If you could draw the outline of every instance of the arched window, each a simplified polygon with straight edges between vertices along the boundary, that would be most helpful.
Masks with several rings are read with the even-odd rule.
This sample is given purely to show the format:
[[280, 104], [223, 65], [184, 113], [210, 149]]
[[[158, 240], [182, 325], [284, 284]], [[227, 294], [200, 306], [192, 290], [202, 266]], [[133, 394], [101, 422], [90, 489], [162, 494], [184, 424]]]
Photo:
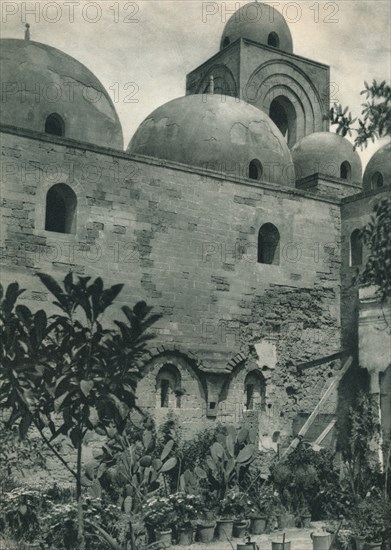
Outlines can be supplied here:
[[65, 125], [63, 120], [61, 116], [56, 113], [52, 113], [46, 118], [45, 125], [45, 133], [57, 136], [64, 136], [65, 132]]
[[253, 159], [250, 163], [249, 166], [249, 170], [248, 175], [250, 179], [259, 180], [260, 180], [262, 176], [263, 170], [261, 162], [257, 159]]
[[362, 265], [363, 255], [363, 250], [362, 241], [359, 229], [355, 229], [351, 234], [350, 239], [350, 266], [358, 266]]
[[268, 45], [277, 48], [279, 48], [279, 37], [277, 33], [273, 32], [271, 32], [268, 36]]
[[266, 223], [260, 228], [258, 238], [258, 263], [278, 265], [279, 264], [280, 248], [279, 244], [280, 242], [280, 235], [278, 229], [274, 225], [270, 223]]
[[76, 225], [76, 215], [77, 199], [73, 190], [66, 184], [60, 183], [51, 187], [47, 193], [46, 198], [45, 230], [61, 233], [75, 233]]
[[340, 177], [341, 179], [350, 180], [351, 178], [351, 167], [349, 162], [347, 161], [343, 161], [340, 167]]
[[270, 106], [269, 115], [284, 137], [289, 147], [293, 146], [296, 141], [296, 111], [291, 101], [287, 98], [283, 96], [278, 96], [271, 102]]
[[372, 189], [377, 189], [383, 186], [384, 183], [382, 174], [379, 172], [375, 172], [372, 177], [371, 179], [371, 183]]
[[247, 374], [244, 384], [244, 407], [246, 411], [253, 410], [265, 410], [265, 397], [266, 389], [265, 380], [261, 373], [260, 373], [254, 371]]
[[162, 408], [181, 408], [181, 377], [177, 367], [171, 364], [165, 364], [159, 371], [156, 379], [157, 385], [157, 391], [158, 405]]
[[230, 41], [229, 37], [225, 37], [224, 41], [223, 42], [223, 48], [227, 47], [230, 43]]

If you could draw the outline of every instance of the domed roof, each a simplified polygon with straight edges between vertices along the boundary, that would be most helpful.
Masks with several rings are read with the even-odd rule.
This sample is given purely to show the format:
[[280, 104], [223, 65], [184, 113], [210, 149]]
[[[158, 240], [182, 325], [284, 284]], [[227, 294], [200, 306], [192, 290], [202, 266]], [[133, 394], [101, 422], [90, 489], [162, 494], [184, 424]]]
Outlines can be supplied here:
[[283, 16], [275, 9], [271, 5], [255, 2], [251, 2], [243, 6], [232, 15], [225, 26], [221, 41], [221, 50], [225, 47], [239, 38], [248, 39], [261, 44], [277, 47], [283, 51], [293, 53], [293, 46], [292, 37], [288, 26]]
[[353, 150], [353, 145], [345, 138], [335, 133], [329, 132], [316, 132], [306, 136], [297, 142], [291, 150], [293, 161], [295, 166], [296, 176], [298, 180], [314, 174], [319, 173], [334, 177], [348, 180], [356, 183], [361, 183], [362, 171], [361, 160], [357, 152]]
[[364, 173], [363, 182], [363, 187], [365, 191], [391, 185], [391, 143], [387, 143], [373, 154], [367, 165]]
[[[122, 129], [112, 101], [100, 82], [91, 71], [72, 57], [53, 47], [29, 40], [2, 39], [0, 43], [0, 71], [2, 83], [1, 112], [1, 123], [43, 132], [49, 133], [99, 145], [123, 149]], [[51, 119], [47, 120], [52, 115]]]
[[[289, 150], [280, 131], [266, 114], [247, 103], [232, 97], [212, 94], [204, 95], [199, 94], [187, 96], [172, 100], [154, 111], [138, 128], [129, 145], [127, 151], [132, 154], [140, 154], [217, 171], [234, 175], [294, 186], [294, 169]], [[253, 169], [249, 173], [251, 160]]]

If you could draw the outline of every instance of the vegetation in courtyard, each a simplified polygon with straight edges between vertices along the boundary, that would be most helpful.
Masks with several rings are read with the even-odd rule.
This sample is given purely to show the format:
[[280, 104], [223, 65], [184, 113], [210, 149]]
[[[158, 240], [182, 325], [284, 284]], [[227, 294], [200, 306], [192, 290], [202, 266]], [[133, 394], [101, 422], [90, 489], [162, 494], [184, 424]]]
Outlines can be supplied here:
[[[23, 292], [15, 282], [2, 292], [0, 306], [1, 333], [3, 344], [0, 377], [0, 405], [3, 419], [1, 429], [8, 444], [0, 453], [0, 473], [3, 490], [0, 496], [0, 538], [15, 542], [21, 550], [27, 545], [59, 550], [141, 550], [162, 540], [193, 541], [196, 529], [199, 537], [207, 537], [203, 529], [225, 534], [229, 522], [237, 521], [240, 528], [254, 533], [271, 532], [288, 525], [305, 526], [309, 520], [344, 518], [339, 540], [341, 548], [348, 548], [355, 536], [364, 536], [368, 542], [384, 541], [391, 536], [389, 525], [390, 503], [389, 462], [385, 472], [380, 471], [374, 450], [379, 431], [376, 411], [369, 397], [360, 394], [350, 412], [341, 464], [328, 450], [316, 451], [304, 441], [281, 459], [258, 451], [255, 431], [246, 427], [220, 426], [202, 431], [189, 441], [184, 436], [179, 417], [169, 412], [164, 423], [157, 428], [152, 418], [138, 410], [135, 395], [136, 385], [152, 326], [158, 318], [142, 301], [133, 308], [123, 307], [124, 321], [114, 321], [115, 328], [103, 327], [102, 316], [121, 290], [121, 285], [105, 289], [102, 281], [67, 276], [62, 285], [42, 274], [40, 279], [53, 296], [60, 313], [49, 317], [43, 310], [34, 313], [17, 301]], [[21, 473], [27, 469], [44, 469], [48, 453], [59, 461], [71, 482], [67, 485], [47, 484], [44, 491], [22, 486]], [[58, 450], [60, 440], [67, 440], [73, 449], [74, 461], [65, 459]], [[94, 435], [94, 459], [84, 460], [86, 437]], [[389, 455], [389, 445], [386, 441], [384, 452]]]

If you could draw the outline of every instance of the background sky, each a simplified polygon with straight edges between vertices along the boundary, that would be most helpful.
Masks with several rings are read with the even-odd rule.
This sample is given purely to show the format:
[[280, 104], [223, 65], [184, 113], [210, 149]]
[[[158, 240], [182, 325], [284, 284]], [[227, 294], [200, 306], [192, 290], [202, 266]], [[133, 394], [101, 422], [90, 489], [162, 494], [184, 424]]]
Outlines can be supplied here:
[[[185, 75], [217, 52], [225, 23], [235, 9], [246, 3], [239, 1], [161, 0], [145, 0], [132, 2], [109, 0], [93, 2], [88, 0], [27, 2], [2, 0], [2, 38], [23, 38], [25, 21], [31, 24], [31, 39], [51, 45], [71, 55], [87, 66], [101, 81], [115, 102], [123, 128], [125, 147], [139, 125], [155, 108], [172, 99], [185, 94]], [[382, 0], [304, 1], [291, 2], [273, 0], [272, 5], [286, 16], [293, 38], [294, 53], [330, 65], [333, 88], [333, 100], [349, 106], [354, 116], [360, 114], [363, 97], [359, 93], [363, 88], [363, 80], [390, 80], [391, 2]], [[364, 165], [382, 142], [378, 142], [360, 154]]]

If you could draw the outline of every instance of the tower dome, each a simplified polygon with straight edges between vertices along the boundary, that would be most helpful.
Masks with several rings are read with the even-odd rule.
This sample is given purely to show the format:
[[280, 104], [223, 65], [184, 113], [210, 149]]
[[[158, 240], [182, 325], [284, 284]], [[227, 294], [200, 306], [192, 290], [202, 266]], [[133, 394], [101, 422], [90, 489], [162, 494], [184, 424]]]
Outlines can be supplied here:
[[289, 53], [293, 53], [293, 48], [292, 37], [288, 26], [283, 16], [275, 9], [271, 5], [255, 2], [250, 2], [242, 7], [231, 16], [225, 26], [221, 41], [221, 50], [239, 38], [247, 39], [258, 43], [264, 45], [272, 46]]
[[122, 128], [111, 98], [100, 82], [92, 72], [74, 58], [59, 50], [48, 45], [28, 40], [2, 39], [0, 51], [0, 73], [2, 82], [1, 97], [2, 108], [0, 122], [5, 124], [55, 135], [103, 146], [123, 149]]
[[306, 136], [296, 143], [291, 150], [292, 158], [295, 166], [296, 176], [298, 180], [317, 173], [323, 174], [328, 176], [347, 180], [356, 183], [361, 183], [362, 171], [361, 160], [357, 152], [353, 150], [353, 145], [345, 138], [335, 133], [329, 132], [316, 132]]
[[294, 187], [294, 169], [290, 153], [282, 135], [270, 118], [260, 110], [243, 101], [228, 96], [210, 95], [190, 95], [173, 100], [156, 109], [140, 126], [134, 135], [127, 150], [131, 154], [138, 154], [212, 170], [227, 174], [286, 185]]
[[391, 143], [387, 143], [373, 154], [367, 165], [364, 173], [363, 184], [364, 191], [368, 191], [373, 189], [377, 189], [387, 185], [391, 186]]

